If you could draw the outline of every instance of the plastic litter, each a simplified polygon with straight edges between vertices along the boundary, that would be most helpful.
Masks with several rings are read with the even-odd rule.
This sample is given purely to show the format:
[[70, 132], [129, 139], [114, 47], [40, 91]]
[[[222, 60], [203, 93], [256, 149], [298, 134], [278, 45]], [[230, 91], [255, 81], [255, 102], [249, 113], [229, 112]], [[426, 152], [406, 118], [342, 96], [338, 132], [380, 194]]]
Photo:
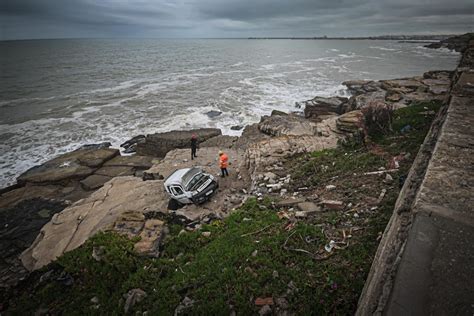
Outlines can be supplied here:
[[333, 250], [336, 243], [334, 240], [332, 240], [328, 243], [330, 244], [325, 245], [324, 249], [325, 247], [325, 250], [329, 253], [333, 251], [331, 250]]
[[410, 132], [411, 128], [412, 129], [411, 125], [406, 125], [400, 129], [400, 132], [403, 134]]

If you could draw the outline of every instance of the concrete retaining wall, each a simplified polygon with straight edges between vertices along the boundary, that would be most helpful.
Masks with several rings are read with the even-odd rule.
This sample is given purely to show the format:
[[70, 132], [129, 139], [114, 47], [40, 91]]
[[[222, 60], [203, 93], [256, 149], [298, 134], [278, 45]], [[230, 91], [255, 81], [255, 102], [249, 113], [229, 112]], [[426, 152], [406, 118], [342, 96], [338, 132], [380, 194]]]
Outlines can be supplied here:
[[420, 150], [398, 199], [391, 219], [388, 224], [378, 249], [362, 294], [359, 301], [357, 315], [420, 315], [431, 314], [454, 315], [474, 315], [474, 200], [473, 196], [474, 174], [474, 72], [473, 68], [474, 42], [472, 40], [463, 55], [460, 64], [455, 74], [448, 104], [441, 110], [434, 122]]

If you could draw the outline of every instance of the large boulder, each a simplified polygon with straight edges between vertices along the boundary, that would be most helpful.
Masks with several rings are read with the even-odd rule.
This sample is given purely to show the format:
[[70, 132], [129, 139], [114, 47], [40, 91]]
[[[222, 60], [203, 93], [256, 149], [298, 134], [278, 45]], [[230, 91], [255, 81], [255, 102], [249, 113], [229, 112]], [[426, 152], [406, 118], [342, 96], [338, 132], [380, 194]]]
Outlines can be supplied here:
[[333, 132], [331, 135], [325, 136], [304, 135], [298, 136], [283, 136], [266, 139], [256, 143], [250, 144], [247, 149], [244, 156], [246, 168], [252, 173], [268, 170], [267, 168], [279, 162], [283, 159], [288, 158], [297, 154], [322, 150], [332, 148], [336, 148], [340, 137]]
[[217, 136], [222, 135], [221, 129], [208, 128], [199, 129], [184, 131], [173, 131], [162, 133], [151, 134], [146, 136], [145, 141], [137, 144], [136, 146], [136, 150], [139, 155], [145, 155], [163, 158], [170, 151], [174, 149], [190, 148], [192, 135], [196, 134], [200, 143]]
[[380, 90], [375, 91], [357, 95], [356, 96], [352, 96], [349, 101], [346, 105], [345, 112], [349, 112], [349, 111], [362, 109], [374, 103], [384, 102], [386, 98], [387, 92], [384, 90], [380, 89]]
[[336, 121], [336, 125], [338, 130], [345, 133], [355, 133], [362, 129], [364, 125], [364, 116], [361, 110], [356, 110], [344, 114], [338, 117]]
[[412, 91], [425, 91], [426, 89], [426, 85], [425, 85], [421, 82], [422, 78], [419, 78], [415, 77], [413, 78], [396, 79], [390, 80], [385, 80], [381, 81], [382, 88], [386, 90], [389, 90], [393, 88], [402, 88], [409, 89]]
[[342, 114], [344, 110], [343, 106], [348, 100], [348, 98], [342, 97], [331, 97], [327, 98], [323, 97], [316, 97], [311, 100], [306, 101], [302, 103], [305, 105], [304, 112], [306, 118], [310, 118], [318, 120], [324, 119], [327, 115]]
[[443, 94], [447, 94], [450, 88], [451, 84], [452, 71], [440, 71], [430, 71], [423, 74], [423, 79], [420, 80], [426, 87], [427, 85], [428, 92], [437, 95]]
[[146, 223], [146, 213], [158, 211], [166, 214], [168, 199], [164, 191], [162, 181], [143, 181], [136, 177], [117, 177], [106, 183], [104, 187], [95, 192], [87, 198], [78, 201], [61, 212], [54, 215], [52, 219], [44, 226], [33, 243], [21, 256], [22, 263], [28, 270], [36, 270], [53, 261], [64, 253], [77, 248], [99, 231], [116, 231], [131, 237], [140, 236], [146, 236], [145, 240], [153, 249], [147, 247], [143, 243], [136, 247], [147, 253], [156, 253], [156, 241], [160, 239], [162, 231], [156, 229], [154, 237], [150, 235], [150, 227], [163, 228], [155, 223]]
[[375, 81], [369, 80], [352, 80], [348, 81], [344, 81], [341, 85], [345, 85], [351, 94], [356, 95], [363, 94], [368, 92], [372, 92], [376, 91], [380, 89], [380, 83]]
[[262, 140], [270, 138], [272, 136], [262, 133], [259, 129], [259, 124], [257, 123], [255, 124], [247, 125], [244, 129], [241, 136], [238, 139], [235, 144], [235, 147], [241, 149], [245, 150], [250, 144], [261, 141]]
[[118, 149], [87, 147], [70, 152], [53, 159], [39, 166], [35, 166], [24, 173], [17, 178], [17, 182], [21, 184], [30, 183], [53, 183], [66, 182], [73, 180], [82, 179], [90, 175], [107, 161], [120, 154]]
[[310, 122], [304, 118], [296, 115], [287, 115], [283, 116], [279, 115], [275, 115], [273, 116], [264, 116], [261, 121], [258, 125], [258, 129], [263, 133], [272, 136], [292, 136], [311, 135], [315, 135], [315, 126]]
[[136, 151], [136, 147], [138, 143], [142, 143], [145, 142], [146, 138], [145, 135], [138, 135], [125, 142], [120, 145], [120, 147], [124, 148], [124, 152], [127, 153], [133, 153]]
[[437, 91], [440, 93], [425, 92], [421, 92], [415, 91], [414, 92], [408, 93], [404, 95], [403, 96], [403, 103], [409, 105], [413, 103], [414, 102], [422, 102], [434, 100], [437, 100], [444, 101], [447, 95], [441, 91]]

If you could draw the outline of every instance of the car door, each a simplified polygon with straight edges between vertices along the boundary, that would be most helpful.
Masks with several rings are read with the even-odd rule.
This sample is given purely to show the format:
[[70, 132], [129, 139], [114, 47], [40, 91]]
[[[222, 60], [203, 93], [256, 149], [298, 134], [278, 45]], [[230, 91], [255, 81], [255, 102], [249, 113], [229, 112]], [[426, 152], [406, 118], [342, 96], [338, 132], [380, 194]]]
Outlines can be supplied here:
[[185, 203], [187, 199], [181, 186], [173, 185], [175, 186], [170, 186], [170, 190], [176, 200], [178, 200], [181, 202]]

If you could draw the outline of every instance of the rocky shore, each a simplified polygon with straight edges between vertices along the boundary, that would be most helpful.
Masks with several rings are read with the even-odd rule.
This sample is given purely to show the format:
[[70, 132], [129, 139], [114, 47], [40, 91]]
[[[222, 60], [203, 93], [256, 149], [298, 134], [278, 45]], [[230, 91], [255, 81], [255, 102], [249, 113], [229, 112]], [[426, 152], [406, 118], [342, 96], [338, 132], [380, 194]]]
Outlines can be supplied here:
[[[406, 108], [421, 102], [447, 102], [453, 71], [440, 70], [428, 72], [416, 77], [374, 81], [347, 81], [343, 83], [351, 94], [349, 98], [336, 96], [327, 98], [318, 96], [295, 104], [295, 113], [274, 112], [261, 118], [260, 122], [245, 127], [240, 137], [225, 136], [219, 129], [206, 128], [188, 131], [179, 131], [137, 136], [123, 144], [124, 151], [135, 155], [122, 156], [119, 150], [111, 148], [107, 143], [84, 146], [27, 171], [17, 178], [17, 185], [0, 190], [0, 248], [4, 254], [0, 266], [0, 278], [3, 297], [7, 297], [9, 289], [25, 278], [29, 272], [43, 268], [64, 254], [79, 247], [99, 232], [116, 232], [134, 240], [134, 251], [143, 256], [158, 258], [170, 224], [179, 223], [189, 231], [197, 230], [203, 225], [228, 216], [252, 196], [261, 201], [268, 196], [295, 212], [294, 216], [303, 218], [324, 210], [348, 208], [334, 189], [340, 184], [325, 187], [322, 198], [307, 188], [300, 180], [292, 178], [289, 169], [295, 156], [335, 148], [344, 143], [362, 142], [368, 127], [367, 108], [381, 108], [393, 110]], [[163, 188], [163, 180], [176, 169], [199, 165], [206, 171], [214, 174], [218, 173], [217, 154], [219, 150], [226, 150], [231, 160], [230, 177], [221, 179], [219, 191], [212, 200], [201, 206], [189, 205], [177, 210], [168, 210], [168, 198]], [[196, 160], [190, 160], [190, 139], [192, 134], [198, 135], [200, 146]], [[392, 183], [390, 171], [374, 170], [380, 173], [388, 183]], [[371, 201], [359, 206], [359, 209], [374, 207], [378, 201]], [[398, 161], [404, 158], [395, 158], [392, 170], [398, 169]], [[425, 115], [432, 115], [427, 108]]]

